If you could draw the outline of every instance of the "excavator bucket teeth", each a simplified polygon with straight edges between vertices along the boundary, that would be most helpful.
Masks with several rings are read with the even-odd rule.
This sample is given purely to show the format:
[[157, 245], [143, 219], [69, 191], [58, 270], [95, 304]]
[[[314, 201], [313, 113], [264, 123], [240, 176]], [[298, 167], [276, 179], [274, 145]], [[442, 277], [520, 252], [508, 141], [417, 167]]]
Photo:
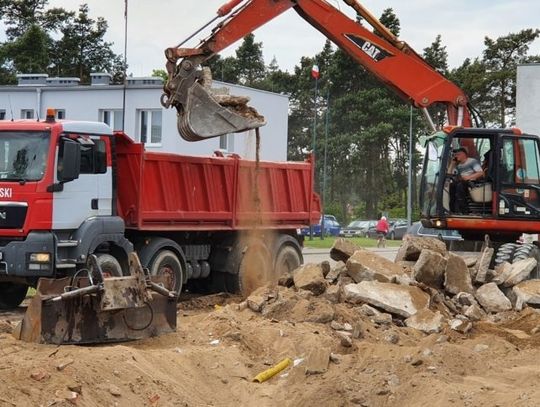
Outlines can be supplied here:
[[220, 136], [232, 133], [241, 132], [260, 127], [266, 124], [264, 117], [260, 116], [251, 108], [244, 106], [239, 113], [234, 112], [231, 107], [226, 107], [219, 104], [209, 93], [206, 88], [196, 82], [189, 89], [186, 103], [184, 109], [178, 114], [178, 130], [180, 134], [185, 140], [192, 141], [197, 141]]

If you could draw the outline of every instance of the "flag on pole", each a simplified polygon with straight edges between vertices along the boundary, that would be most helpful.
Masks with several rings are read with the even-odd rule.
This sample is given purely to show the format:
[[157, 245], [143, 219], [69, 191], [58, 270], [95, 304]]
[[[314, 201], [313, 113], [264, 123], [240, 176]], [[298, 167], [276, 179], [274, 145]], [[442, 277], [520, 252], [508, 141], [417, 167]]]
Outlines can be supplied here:
[[315, 79], [319, 79], [320, 75], [319, 69], [318, 65], [313, 65], [311, 73], [311, 76]]

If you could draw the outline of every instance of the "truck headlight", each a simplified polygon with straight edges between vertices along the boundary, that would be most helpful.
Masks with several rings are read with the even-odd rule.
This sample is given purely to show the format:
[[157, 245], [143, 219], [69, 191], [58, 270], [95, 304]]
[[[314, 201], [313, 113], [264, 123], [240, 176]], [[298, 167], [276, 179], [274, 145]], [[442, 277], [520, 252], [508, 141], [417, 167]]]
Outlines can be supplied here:
[[49, 263], [50, 261], [50, 253], [31, 253], [29, 257], [29, 261], [35, 263]]

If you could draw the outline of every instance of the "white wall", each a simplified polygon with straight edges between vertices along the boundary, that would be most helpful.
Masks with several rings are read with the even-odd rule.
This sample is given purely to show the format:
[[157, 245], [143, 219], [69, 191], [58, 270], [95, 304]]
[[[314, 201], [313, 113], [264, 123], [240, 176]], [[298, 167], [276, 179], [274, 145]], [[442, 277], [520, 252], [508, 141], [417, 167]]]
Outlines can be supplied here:
[[540, 64], [528, 64], [518, 66], [517, 73], [516, 115], [516, 125], [524, 132], [531, 134], [540, 135]]
[[[44, 118], [47, 108], [63, 109], [66, 113], [66, 119], [98, 121], [100, 109], [122, 109], [122, 86], [97, 86], [53, 87], [18, 86], [0, 87], [0, 109], [6, 109], [6, 119], [11, 119], [11, 109], [15, 119], [21, 118], [21, 109], [33, 109], [37, 111], [40, 100], [40, 117]], [[149, 151], [164, 151], [192, 155], [210, 155], [221, 146], [219, 138], [215, 138], [198, 142], [187, 142], [177, 134], [176, 109], [163, 109], [159, 99], [163, 91], [160, 86], [127, 86], [126, 95], [125, 132], [136, 140], [140, 138], [137, 129], [137, 109], [162, 109], [162, 143], [160, 147], [148, 147]], [[230, 88], [230, 94], [247, 96], [251, 98], [250, 105], [266, 118], [267, 125], [261, 128], [261, 156], [262, 160], [283, 161], [287, 159], [288, 96], [227, 84], [215, 81], [213, 86]], [[254, 130], [250, 132], [230, 135], [229, 152], [233, 152], [247, 158], [254, 158], [255, 144]]]

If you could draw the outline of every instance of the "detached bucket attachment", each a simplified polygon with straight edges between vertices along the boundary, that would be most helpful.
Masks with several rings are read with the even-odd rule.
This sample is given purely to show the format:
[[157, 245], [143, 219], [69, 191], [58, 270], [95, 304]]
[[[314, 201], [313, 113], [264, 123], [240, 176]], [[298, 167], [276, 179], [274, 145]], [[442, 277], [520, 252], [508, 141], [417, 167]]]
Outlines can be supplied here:
[[209, 91], [199, 83], [195, 82], [188, 90], [188, 94], [186, 100], [183, 110], [178, 114], [178, 131], [183, 138], [189, 141], [197, 141], [220, 136], [232, 133], [241, 132], [260, 127], [266, 124], [264, 117], [259, 115], [256, 110], [246, 105], [250, 98], [219, 95], [215, 96], [210, 95]]
[[157, 336], [176, 331], [176, 312], [177, 294], [164, 288], [161, 284], [166, 282], [162, 279], [148, 276], [144, 271], [136, 254], [130, 254], [130, 268], [131, 276], [123, 277], [103, 278], [98, 265], [93, 256], [93, 276], [80, 278], [40, 279], [38, 284], [37, 291], [30, 303], [23, 319], [14, 332], [14, 336], [24, 341], [51, 344], [91, 344], [134, 340]]

